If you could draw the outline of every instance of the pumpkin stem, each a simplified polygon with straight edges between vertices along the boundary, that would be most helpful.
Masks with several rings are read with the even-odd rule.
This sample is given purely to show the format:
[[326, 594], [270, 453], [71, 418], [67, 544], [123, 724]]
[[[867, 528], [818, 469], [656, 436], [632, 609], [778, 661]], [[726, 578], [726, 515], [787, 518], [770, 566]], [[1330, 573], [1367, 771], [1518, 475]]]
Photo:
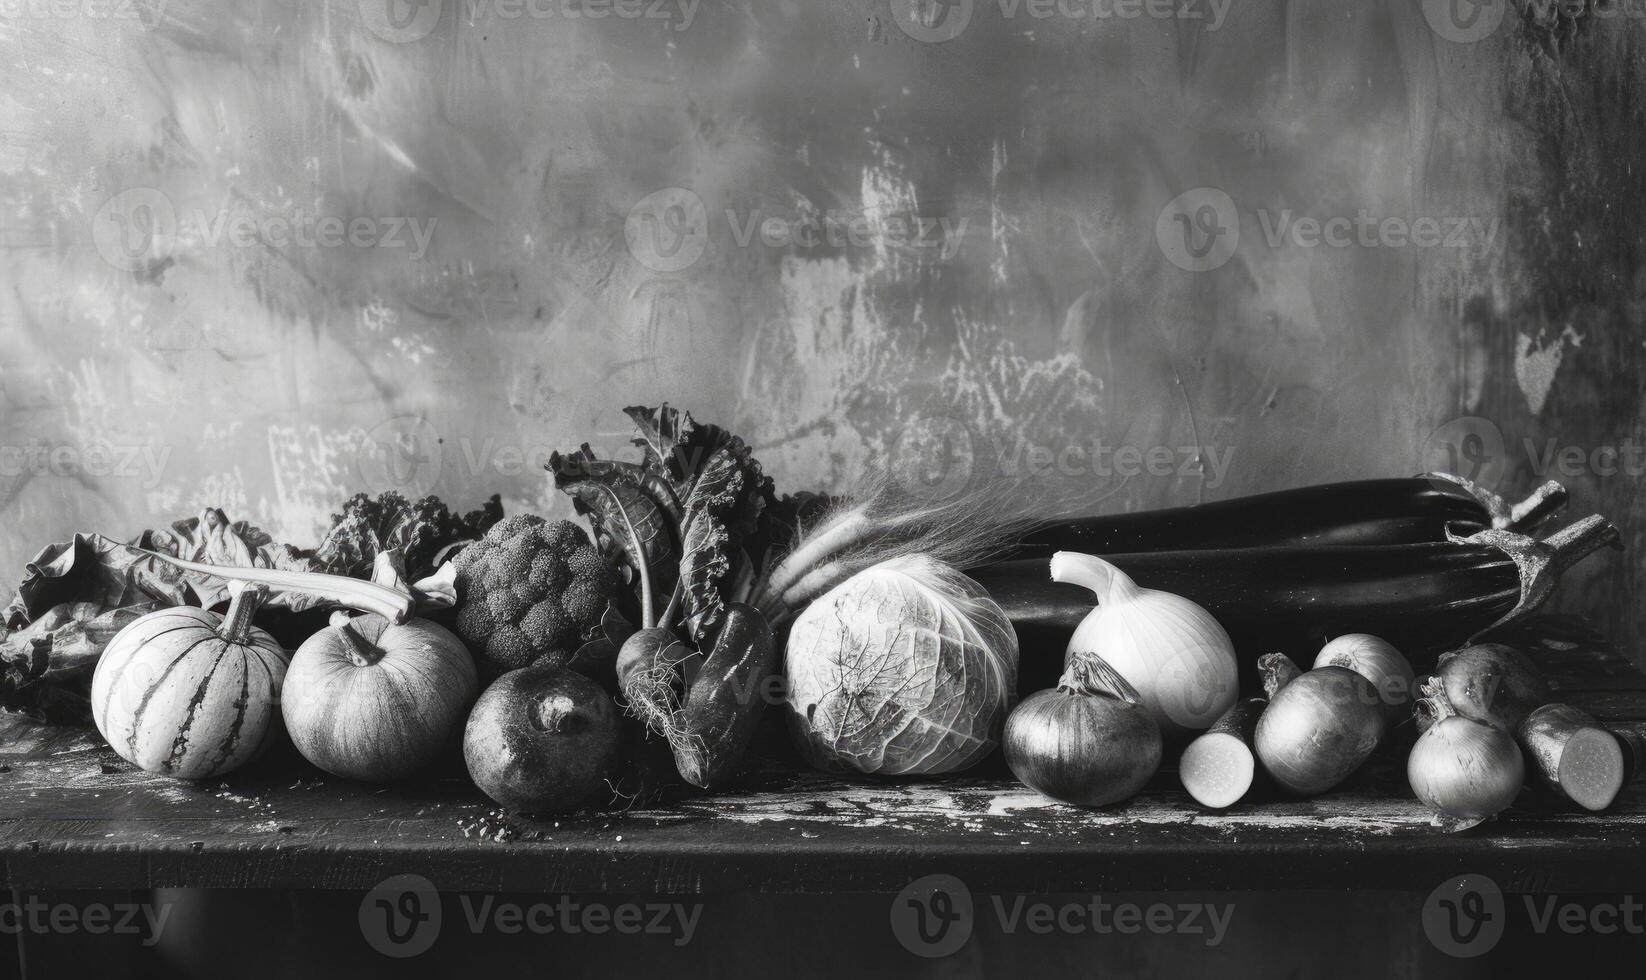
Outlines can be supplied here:
[[340, 632], [350, 645], [349, 660], [355, 667], [369, 667], [381, 660], [385, 654], [383, 648], [363, 634], [360, 621], [370, 616], [352, 617], [346, 612], [340, 611], [332, 615], [330, 624]]
[[268, 589], [262, 586], [243, 585], [238, 588], [230, 587], [231, 596], [230, 605], [219, 628], [219, 634], [226, 642], [237, 645], [245, 645], [249, 636], [253, 618], [268, 594]]

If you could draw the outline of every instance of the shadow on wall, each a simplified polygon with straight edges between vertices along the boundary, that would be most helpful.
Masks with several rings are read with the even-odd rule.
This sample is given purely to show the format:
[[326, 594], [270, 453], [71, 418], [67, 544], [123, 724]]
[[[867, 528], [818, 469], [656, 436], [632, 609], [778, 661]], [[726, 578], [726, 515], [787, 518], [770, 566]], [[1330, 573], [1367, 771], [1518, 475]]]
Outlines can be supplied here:
[[[110, 17], [96, 4], [35, 6], [5, 19], [0, 196], [8, 213], [0, 330], [0, 567], [16, 569], [43, 544], [84, 528], [125, 535], [218, 505], [296, 543], [312, 542], [337, 504], [354, 489], [438, 492], [462, 508], [500, 491], [510, 509], [560, 510], [540, 470], [551, 448], [623, 449], [622, 405], [671, 401], [742, 431], [784, 489], [844, 489], [870, 456], [934, 438], [960, 447], [988, 471], [1032, 476], [1070, 509], [1124, 511], [1334, 479], [1463, 467], [1513, 493], [1549, 477], [1571, 484], [1578, 509], [1606, 512], [1640, 543], [1642, 460], [1628, 454], [1641, 410], [1640, 229], [1616, 202], [1640, 198], [1642, 122], [1629, 108], [1642, 88], [1639, 32], [1624, 17], [1488, 1], [1464, 24], [1450, 5], [1250, 2], [1152, 6], [881, 0], [812, 4], [719, 0], [626, 4], [354, 0], [275, 7], [249, 1], [139, 0]], [[1624, 629], [1638, 625], [1635, 560], [1587, 567], [1562, 601]]]

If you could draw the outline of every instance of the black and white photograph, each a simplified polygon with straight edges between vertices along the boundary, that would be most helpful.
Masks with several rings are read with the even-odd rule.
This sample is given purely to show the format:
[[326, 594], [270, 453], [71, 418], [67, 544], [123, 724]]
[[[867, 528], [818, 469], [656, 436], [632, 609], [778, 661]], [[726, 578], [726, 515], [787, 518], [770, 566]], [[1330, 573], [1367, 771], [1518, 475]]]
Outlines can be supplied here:
[[925, 978], [974, 977], [1469, 978], [1635, 975], [1646, 952], [1646, 0], [0, 0], [0, 978]]

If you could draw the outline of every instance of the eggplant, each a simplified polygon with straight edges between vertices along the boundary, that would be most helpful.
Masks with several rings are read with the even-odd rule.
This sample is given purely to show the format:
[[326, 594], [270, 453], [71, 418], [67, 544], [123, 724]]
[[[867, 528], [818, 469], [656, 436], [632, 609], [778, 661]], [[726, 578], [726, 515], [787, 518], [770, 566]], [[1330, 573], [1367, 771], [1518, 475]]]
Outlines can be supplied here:
[[1564, 507], [1568, 494], [1560, 484], [1550, 481], [1513, 506], [1494, 493], [1459, 477], [1436, 473], [1410, 478], [1369, 480], [1319, 485], [1187, 507], [1049, 522], [1032, 529], [1008, 555], [1015, 559], [1046, 558], [1060, 549], [1098, 555], [1279, 546], [1390, 545], [1445, 541], [1448, 528], [1465, 535], [1492, 528], [1529, 534]]
[[[1415, 663], [1530, 612], [1546, 598], [1565, 569], [1602, 546], [1622, 547], [1617, 529], [1597, 514], [1578, 522], [1540, 542], [1509, 530], [1489, 529], [1439, 542], [1379, 546], [1279, 547], [1110, 554], [1102, 555], [1144, 587], [1177, 594], [1204, 606], [1232, 636], [1247, 690], [1254, 689], [1256, 659], [1276, 650], [1309, 663], [1326, 640], [1345, 633], [1368, 632], [1390, 641]], [[1051, 582], [1045, 559], [1006, 561], [969, 572], [1007, 613], [1017, 632], [1020, 646], [1020, 690], [1030, 691], [1056, 682], [1070, 636], [1093, 607], [1092, 593], [1080, 586]]]

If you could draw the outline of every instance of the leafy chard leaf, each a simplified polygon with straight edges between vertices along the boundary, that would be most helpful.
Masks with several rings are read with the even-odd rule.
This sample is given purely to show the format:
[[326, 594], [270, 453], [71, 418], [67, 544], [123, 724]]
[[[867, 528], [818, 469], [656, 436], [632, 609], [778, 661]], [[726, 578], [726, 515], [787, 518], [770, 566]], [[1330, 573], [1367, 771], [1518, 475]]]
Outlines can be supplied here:
[[[643, 563], [649, 571], [654, 588], [663, 594], [672, 589], [678, 573], [677, 518], [679, 503], [665, 486], [661, 495], [656, 478], [638, 464], [596, 459], [586, 443], [579, 451], [568, 455], [552, 453], [548, 464], [557, 488], [571, 496], [577, 513], [587, 517], [603, 554], [619, 557], [638, 572]], [[634, 556], [631, 540], [638, 540], [642, 554]]]
[[719, 426], [698, 424], [689, 414], [666, 405], [655, 408], [636, 406], [624, 410], [635, 424], [642, 463], [595, 459], [587, 446], [570, 456], [555, 455], [549, 464], [558, 488], [572, 496], [579, 512], [588, 516], [604, 549], [638, 569], [628, 555], [628, 533], [622, 523], [625, 513], [644, 543], [645, 560], [657, 597], [672, 595], [662, 626], [671, 627], [683, 620], [690, 636], [699, 643], [719, 624], [725, 603], [742, 598], [774, 543], [793, 538], [787, 529], [769, 527], [763, 511], [774, 498], [771, 482], [742, 440]]
[[682, 555], [681, 568], [687, 624], [693, 638], [699, 642], [719, 621], [725, 604], [732, 596], [726, 595], [743, 559], [742, 542], [757, 530], [764, 501], [762, 491], [766, 482], [758, 465], [740, 439], [734, 437], [710, 456], [685, 499], [685, 520], [682, 535]]

